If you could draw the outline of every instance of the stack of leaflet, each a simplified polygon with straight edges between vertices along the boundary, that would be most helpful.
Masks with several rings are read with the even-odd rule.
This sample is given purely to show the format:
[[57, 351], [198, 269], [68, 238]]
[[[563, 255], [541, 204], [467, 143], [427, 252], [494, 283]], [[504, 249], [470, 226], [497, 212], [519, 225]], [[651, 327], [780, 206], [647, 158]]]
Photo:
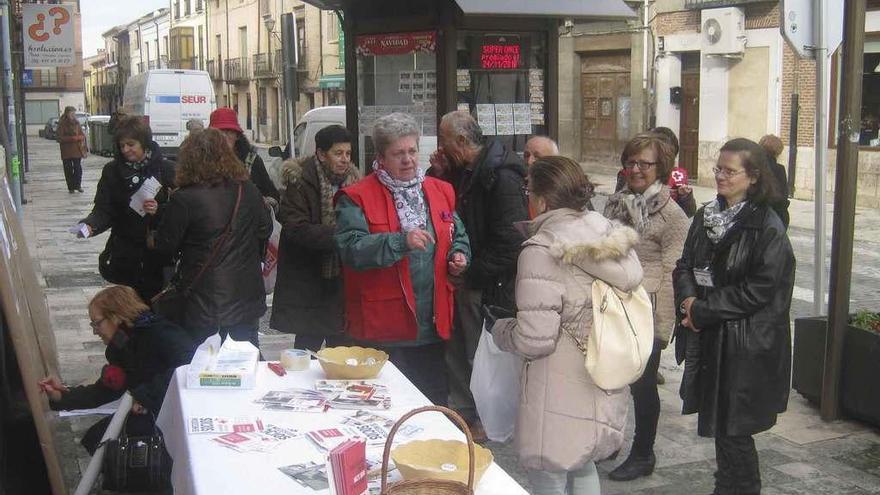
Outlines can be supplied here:
[[349, 440], [340, 444], [331, 450], [328, 456], [327, 467], [328, 481], [332, 492], [336, 495], [368, 495], [368, 486], [365, 442], [358, 440]]
[[328, 399], [330, 407], [338, 409], [389, 409], [391, 405], [391, 397], [388, 387], [375, 381], [363, 380], [320, 380], [316, 382], [315, 389], [323, 394]]

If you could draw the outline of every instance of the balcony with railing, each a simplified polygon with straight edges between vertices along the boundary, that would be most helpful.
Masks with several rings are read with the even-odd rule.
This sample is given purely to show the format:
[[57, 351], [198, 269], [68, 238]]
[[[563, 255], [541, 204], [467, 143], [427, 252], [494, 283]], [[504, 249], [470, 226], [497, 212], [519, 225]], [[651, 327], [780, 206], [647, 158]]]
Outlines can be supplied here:
[[223, 77], [222, 68], [222, 60], [208, 60], [206, 66], [207, 71], [210, 77], [214, 81], [222, 81]]
[[174, 69], [195, 70], [199, 70], [199, 61], [198, 57], [187, 57], [189, 58], [173, 59], [169, 61], [169, 68]]
[[254, 78], [275, 78], [279, 73], [279, 65], [269, 53], [260, 53], [255, 55], [252, 57], [253, 65], [253, 72]]
[[167, 58], [163, 56], [158, 60], [150, 60], [148, 63], [148, 70], [161, 69], [165, 69], [169, 68], [169, 66]]
[[768, 0], [684, 0], [684, 5], [685, 9], [693, 10], [709, 8], [740, 6], [747, 4], [762, 3], [769, 3]]
[[225, 80], [231, 82], [244, 82], [250, 80], [249, 59], [246, 57], [230, 59], [225, 61], [224, 68]]

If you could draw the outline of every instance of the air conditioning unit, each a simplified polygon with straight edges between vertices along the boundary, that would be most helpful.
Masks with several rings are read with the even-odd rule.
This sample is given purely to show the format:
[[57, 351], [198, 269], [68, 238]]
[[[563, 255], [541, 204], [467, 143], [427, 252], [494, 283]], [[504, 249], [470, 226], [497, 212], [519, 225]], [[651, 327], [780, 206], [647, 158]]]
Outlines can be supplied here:
[[742, 9], [734, 7], [727, 8], [705, 9], [701, 11], [701, 50], [703, 54], [712, 55], [724, 55], [743, 54], [745, 47], [745, 17]]

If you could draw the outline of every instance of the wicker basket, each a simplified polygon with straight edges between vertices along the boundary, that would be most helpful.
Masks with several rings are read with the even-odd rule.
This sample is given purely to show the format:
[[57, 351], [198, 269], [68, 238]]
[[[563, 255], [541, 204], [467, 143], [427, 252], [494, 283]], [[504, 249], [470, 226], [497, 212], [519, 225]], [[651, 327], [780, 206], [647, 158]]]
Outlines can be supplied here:
[[[381, 495], [473, 495], [475, 458], [473, 438], [464, 420], [455, 412], [447, 408], [439, 406], [427, 406], [410, 411], [400, 418], [391, 429], [385, 445], [381, 473]], [[388, 465], [394, 437], [397, 431], [402, 424], [414, 415], [430, 411], [435, 411], [444, 413], [458, 425], [466, 435], [469, 455], [468, 480], [467, 485], [457, 481], [432, 479], [404, 480], [389, 486], [387, 482]]]

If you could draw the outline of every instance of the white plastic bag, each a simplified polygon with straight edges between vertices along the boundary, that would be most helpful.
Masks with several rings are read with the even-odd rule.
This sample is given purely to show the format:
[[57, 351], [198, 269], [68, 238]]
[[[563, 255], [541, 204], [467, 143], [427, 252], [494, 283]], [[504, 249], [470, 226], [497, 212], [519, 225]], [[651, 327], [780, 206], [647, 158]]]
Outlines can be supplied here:
[[275, 216], [274, 210], [270, 208], [270, 212], [272, 219], [273, 229], [269, 239], [264, 260], [262, 266], [262, 275], [264, 283], [265, 293], [270, 294], [274, 291], [277, 275], [278, 251], [282, 226], [277, 220]]
[[475, 354], [470, 385], [475, 405], [487, 437], [493, 441], [504, 442], [511, 438], [514, 432], [520, 396], [520, 387], [523, 362], [522, 358], [514, 354], [503, 351], [497, 347], [491, 334], [484, 327]]

